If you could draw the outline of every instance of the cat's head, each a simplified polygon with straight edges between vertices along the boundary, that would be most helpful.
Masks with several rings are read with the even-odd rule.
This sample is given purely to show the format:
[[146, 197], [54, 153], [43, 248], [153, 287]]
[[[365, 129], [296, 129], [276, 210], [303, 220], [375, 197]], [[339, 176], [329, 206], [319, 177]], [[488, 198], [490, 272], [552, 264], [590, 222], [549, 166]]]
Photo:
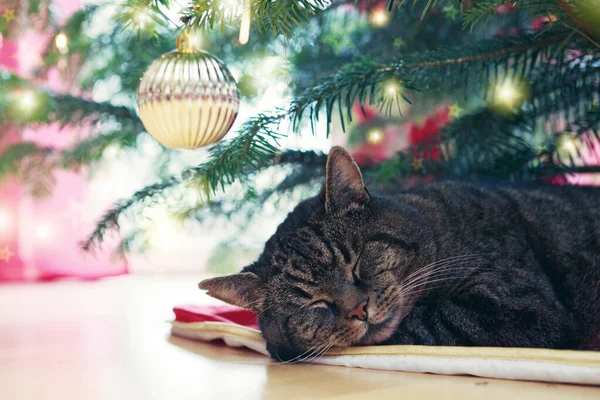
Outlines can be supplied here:
[[358, 344], [373, 344], [386, 340], [412, 305], [416, 295], [406, 295], [399, 286], [413, 271], [431, 261], [434, 251], [426, 225], [422, 219], [410, 206], [393, 200], [371, 196], [364, 186], [360, 170], [350, 155], [342, 147], [333, 147], [327, 159], [326, 181], [320, 195], [300, 203], [288, 216], [267, 243], [260, 258], [237, 274], [202, 281], [199, 286], [212, 296], [234, 305], [251, 309], [259, 314], [259, 323], [269, 351], [275, 359], [286, 360], [317, 354], [328, 347], [343, 347]]

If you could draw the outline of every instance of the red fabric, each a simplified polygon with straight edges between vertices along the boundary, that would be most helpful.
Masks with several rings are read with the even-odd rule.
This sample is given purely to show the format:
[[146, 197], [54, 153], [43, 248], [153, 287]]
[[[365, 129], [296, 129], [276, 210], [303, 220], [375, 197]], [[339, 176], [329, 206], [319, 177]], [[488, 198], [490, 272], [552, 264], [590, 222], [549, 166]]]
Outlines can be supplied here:
[[173, 308], [175, 315], [175, 321], [188, 323], [193, 322], [221, 322], [239, 325], [255, 329], [259, 329], [257, 321], [257, 315], [252, 311], [229, 305], [215, 306], [207, 306], [185, 305], [183, 306], [177, 306]]

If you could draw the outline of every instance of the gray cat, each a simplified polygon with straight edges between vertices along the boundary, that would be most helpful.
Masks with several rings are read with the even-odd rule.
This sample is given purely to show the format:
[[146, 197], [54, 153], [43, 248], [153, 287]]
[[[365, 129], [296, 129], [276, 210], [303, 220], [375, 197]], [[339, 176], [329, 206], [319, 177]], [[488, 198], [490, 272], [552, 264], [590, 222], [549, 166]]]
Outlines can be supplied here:
[[454, 182], [434, 183], [393, 195], [371, 195], [364, 186], [359, 167], [343, 148], [333, 147], [327, 161], [326, 182], [320, 195], [302, 202], [288, 216], [267, 243], [260, 258], [237, 274], [202, 281], [199, 286], [212, 296], [238, 306], [249, 308], [259, 314], [259, 324], [270, 354], [277, 360], [306, 360], [324, 353], [329, 348], [357, 345], [396, 344], [527, 347], [600, 350], [600, 188], [542, 186], [530, 187], [486, 187]]

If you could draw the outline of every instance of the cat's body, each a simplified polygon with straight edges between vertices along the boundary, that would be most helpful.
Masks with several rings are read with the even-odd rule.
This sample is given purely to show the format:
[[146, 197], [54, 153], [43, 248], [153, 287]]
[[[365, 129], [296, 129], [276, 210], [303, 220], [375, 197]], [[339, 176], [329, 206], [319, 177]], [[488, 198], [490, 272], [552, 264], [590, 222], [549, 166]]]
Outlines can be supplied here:
[[273, 358], [282, 359], [302, 359], [319, 355], [329, 347], [362, 344], [408, 344], [563, 348], [600, 350], [600, 188], [542, 186], [525, 188], [476, 186], [450, 182], [432, 184], [394, 195], [370, 195], [364, 188], [358, 169], [344, 149], [334, 148], [328, 160], [327, 181], [321, 195], [303, 202], [290, 214], [267, 243], [259, 260], [236, 275], [206, 281], [201, 284], [211, 295], [258, 312], [261, 329]]

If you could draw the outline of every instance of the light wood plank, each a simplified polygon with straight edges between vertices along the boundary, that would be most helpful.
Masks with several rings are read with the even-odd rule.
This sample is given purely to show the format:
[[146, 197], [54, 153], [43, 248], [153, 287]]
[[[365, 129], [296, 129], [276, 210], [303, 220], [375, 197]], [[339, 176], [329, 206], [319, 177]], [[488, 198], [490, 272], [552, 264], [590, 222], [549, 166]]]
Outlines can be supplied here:
[[313, 365], [280, 365], [247, 350], [229, 348], [223, 345], [200, 343], [169, 336], [169, 325], [165, 322], [172, 318], [172, 305], [186, 303], [207, 304], [214, 301], [199, 292], [196, 286], [201, 277], [186, 276], [182, 277], [124, 277], [89, 283], [65, 282], [37, 285], [7, 285], [0, 287], [0, 398], [14, 400], [27, 399], [69, 400], [166, 399], [172, 400], [241, 399], [447, 399], [554, 399], [569, 398], [600, 399], [600, 388], [578, 386], [496, 380], [470, 377], [455, 377]]

